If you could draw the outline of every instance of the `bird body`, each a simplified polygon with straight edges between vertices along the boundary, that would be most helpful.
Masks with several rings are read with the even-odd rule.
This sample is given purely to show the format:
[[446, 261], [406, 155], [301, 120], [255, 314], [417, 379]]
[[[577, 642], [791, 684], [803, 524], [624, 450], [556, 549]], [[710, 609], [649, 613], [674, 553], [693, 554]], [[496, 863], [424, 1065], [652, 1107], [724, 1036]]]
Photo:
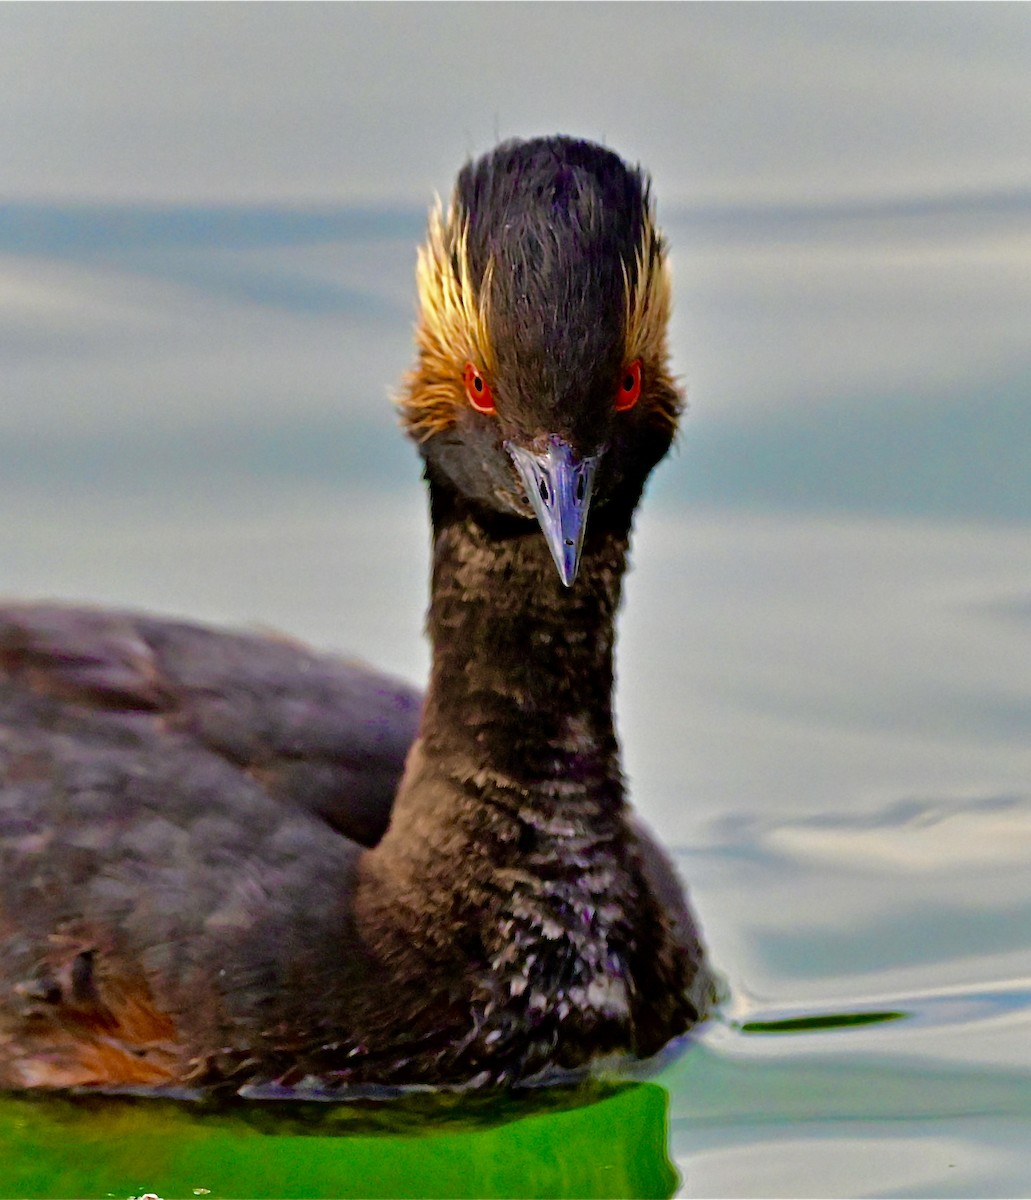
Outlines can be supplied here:
[[424, 456], [434, 533], [429, 631], [434, 657], [424, 700], [397, 682], [279, 641], [225, 634], [143, 617], [40, 606], [0, 608], [0, 1086], [324, 1091], [386, 1086], [519, 1084], [568, 1075], [612, 1054], [649, 1057], [704, 1016], [713, 1001], [713, 981], [673, 868], [627, 809], [612, 713], [614, 628], [633, 516], [648, 473], [670, 445], [680, 401], [665, 362], [669, 288], [644, 176], [593, 144], [555, 138], [505, 144], [461, 172], [448, 216], [436, 213], [420, 260], [418, 354], [401, 399], [402, 420]]

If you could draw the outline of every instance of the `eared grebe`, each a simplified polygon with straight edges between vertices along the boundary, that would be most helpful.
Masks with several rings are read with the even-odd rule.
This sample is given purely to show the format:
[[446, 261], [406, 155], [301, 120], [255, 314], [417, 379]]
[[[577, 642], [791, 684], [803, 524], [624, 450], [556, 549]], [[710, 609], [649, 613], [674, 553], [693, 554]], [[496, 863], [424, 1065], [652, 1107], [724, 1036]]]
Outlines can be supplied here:
[[558, 137], [506, 143], [460, 171], [449, 212], [435, 211], [419, 261], [418, 358], [401, 395], [402, 420], [424, 458], [432, 515], [431, 676], [424, 700], [397, 682], [283, 642], [127, 614], [37, 605], [0, 608], [0, 1088], [350, 1090], [373, 1086], [518, 1084], [568, 1076], [604, 1056], [650, 1056], [706, 1015], [715, 990], [674, 870], [627, 810], [612, 711], [614, 624], [633, 516], [649, 473], [670, 447], [682, 405], [667, 360], [669, 289], [664, 240], [655, 226], [646, 177], [600, 146]]

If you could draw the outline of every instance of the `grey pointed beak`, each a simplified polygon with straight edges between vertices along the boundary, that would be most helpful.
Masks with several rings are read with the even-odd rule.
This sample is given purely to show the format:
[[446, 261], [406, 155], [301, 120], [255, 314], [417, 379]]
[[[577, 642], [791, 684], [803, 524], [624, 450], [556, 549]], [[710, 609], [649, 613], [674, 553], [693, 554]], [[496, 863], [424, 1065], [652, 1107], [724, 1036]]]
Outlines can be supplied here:
[[504, 444], [521, 477], [563, 583], [568, 587], [572, 585], [577, 575], [596, 469], [601, 458], [601, 452], [592, 456], [578, 457], [572, 447], [561, 438], [550, 435], [545, 450], [538, 452], [509, 441]]

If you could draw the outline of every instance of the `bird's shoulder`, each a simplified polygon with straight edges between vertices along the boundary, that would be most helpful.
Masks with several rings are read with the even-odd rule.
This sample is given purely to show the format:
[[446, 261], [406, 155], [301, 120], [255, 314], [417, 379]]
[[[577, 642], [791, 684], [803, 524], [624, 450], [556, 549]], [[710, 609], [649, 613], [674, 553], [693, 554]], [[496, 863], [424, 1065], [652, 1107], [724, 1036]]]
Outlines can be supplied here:
[[318, 817], [361, 845], [374, 844], [385, 828], [407, 751], [416, 733], [422, 699], [414, 688], [359, 664], [314, 652], [284, 637], [221, 630], [133, 613], [54, 605], [0, 605], [0, 796], [26, 781], [45, 786], [47, 772], [82, 775], [117, 762], [138, 776], [151, 765], [189, 762], [225, 778], [233, 774], [284, 807]]
[[162, 1086], [190, 1078], [220, 1046], [231, 1056], [251, 1053], [272, 1026], [303, 1029], [313, 1019], [308, 997], [344, 991], [357, 963], [349, 906], [362, 845], [373, 845], [385, 829], [421, 703], [414, 689], [354, 664], [318, 655], [285, 639], [211, 629], [127, 613], [45, 605], [0, 607], [0, 1086]]

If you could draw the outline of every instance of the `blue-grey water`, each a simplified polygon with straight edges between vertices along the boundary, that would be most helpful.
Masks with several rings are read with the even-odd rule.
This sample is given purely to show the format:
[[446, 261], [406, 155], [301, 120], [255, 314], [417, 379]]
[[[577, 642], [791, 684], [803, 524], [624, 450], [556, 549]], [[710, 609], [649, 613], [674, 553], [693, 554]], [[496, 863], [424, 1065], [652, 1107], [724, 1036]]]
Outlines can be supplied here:
[[[1031, 195], [1012, 193], [819, 207], [675, 210], [663, 216], [674, 247], [676, 362], [691, 401], [678, 451], [659, 471], [640, 515], [621, 631], [617, 705], [633, 799], [677, 856], [730, 996], [724, 1016], [658, 1078], [668, 1104], [668, 1149], [683, 1195], [1010, 1195], [1031, 1192], [1031, 567]], [[0, 205], [0, 593], [130, 606], [220, 623], [273, 628], [421, 681], [428, 661], [421, 634], [428, 533], [415, 453], [398, 434], [388, 395], [409, 363], [414, 247], [424, 219], [417, 209], [280, 209]]]

